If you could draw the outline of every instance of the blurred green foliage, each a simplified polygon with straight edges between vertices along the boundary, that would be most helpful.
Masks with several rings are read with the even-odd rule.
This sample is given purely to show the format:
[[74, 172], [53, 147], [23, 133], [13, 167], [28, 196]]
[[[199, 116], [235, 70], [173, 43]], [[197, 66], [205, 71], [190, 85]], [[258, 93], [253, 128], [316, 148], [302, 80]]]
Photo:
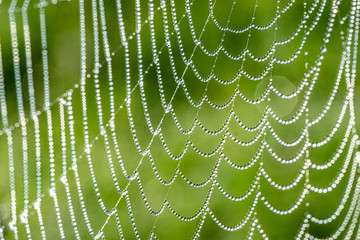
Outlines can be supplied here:
[[[66, 236], [72, 239], [73, 235], [64, 187], [59, 180], [61, 176], [61, 147], [58, 98], [73, 88], [73, 100], [76, 142], [80, 180], [91, 225], [95, 231], [100, 229], [108, 217], [101, 211], [94, 192], [84, 151], [80, 90], [74, 86], [80, 82], [80, 49], [79, 6], [76, 0], [47, 5], [45, 9], [49, 60], [51, 101], [55, 103], [51, 108], [54, 128], [55, 160], [57, 192]], [[126, 97], [124, 51], [119, 34], [116, 5], [116, 1], [105, 0], [107, 28], [110, 48], [113, 54], [112, 59], [116, 115], [116, 132], [123, 160], [128, 173], [132, 173], [142, 158], [135, 148], [129, 126], [126, 107], [121, 107]], [[296, 60], [288, 64], [275, 64], [270, 76], [258, 81], [253, 81], [241, 76], [238, 81], [240, 90], [247, 98], [254, 99], [264, 94], [271, 76], [275, 88], [286, 94], [293, 92], [303, 79], [307, 64], [312, 65], [319, 56], [330, 11], [330, 2], [321, 16], [319, 23], [311, 33]], [[340, 203], [349, 175], [347, 170], [344, 178], [336, 189], [326, 194], [309, 194], [306, 199], [310, 206], [301, 205], [291, 214], [282, 217], [271, 212], [259, 201], [256, 210], [259, 221], [270, 239], [294, 239], [307, 210], [317, 217], [328, 217]], [[138, 170], [145, 193], [151, 207], [157, 212], [165, 197], [174, 209], [183, 216], [192, 216], [200, 209], [210, 189], [211, 183], [203, 188], [192, 188], [178, 176], [168, 192], [169, 187], [161, 185], [154, 175], [148, 157], [144, 158]], [[289, 11], [281, 15], [275, 26], [265, 30], [252, 30], [247, 46], [248, 32], [240, 34], [225, 33], [222, 46], [231, 54], [240, 54], [246, 46], [257, 57], [264, 56], [275, 40], [284, 40], [292, 35], [301, 22], [304, 10], [304, 1], [296, 1]], [[154, 225], [156, 235], [161, 239], [187, 239], [192, 237], [200, 220], [185, 222], [179, 220], [167, 209], [157, 218], [146, 209], [135, 180], [128, 188], [136, 225], [141, 238], [147, 238]], [[341, 32], [346, 32], [347, 22], [343, 25], [336, 22], [321, 69], [320, 74], [309, 101], [309, 118], [313, 119], [323, 110], [334, 84], [342, 52]], [[180, 77], [185, 70], [184, 80], [192, 99], [197, 103], [205, 91], [211, 102], [219, 105], [227, 102], [235, 92], [237, 80], [234, 84], [221, 85], [212, 78], [208, 84], [199, 81], [192, 70], [185, 68], [174, 33], [171, 37], [176, 71]], [[198, 47], [192, 58], [200, 75], [206, 77], [212, 72], [221, 79], [230, 80], [242, 66], [253, 77], [262, 73], [269, 62], [259, 63], [247, 58], [245, 62], [229, 60], [222, 52], [216, 58], [207, 56]], [[5, 0], [0, 5], [0, 33], [9, 122], [14, 126], [18, 120], [8, 10], [10, 2]], [[184, 130], [190, 128], [196, 116], [209, 131], [218, 129], [224, 124], [231, 108], [216, 111], [206, 103], [199, 110], [189, 104], [181, 86], [171, 101], [177, 117]], [[302, 104], [304, 96], [303, 91], [295, 98], [286, 101], [271, 93], [269, 102], [251, 105], [237, 97], [234, 106], [235, 114], [249, 127], [255, 126], [260, 120], [267, 104], [282, 118], [287, 119], [294, 115]], [[87, 79], [86, 89], [90, 137], [91, 141], [100, 134], [92, 70], [94, 62], [94, 39], [91, 8], [91, 1], [85, 1], [87, 72], [91, 77]], [[49, 182], [49, 162], [46, 113], [39, 115], [40, 123], [43, 192], [42, 209], [47, 237], [51, 239], [59, 239], [53, 202], [48, 194]], [[104, 141], [101, 135], [90, 150], [102, 199], [109, 210], [119, 199], [110, 174]], [[39, 17], [39, 7], [31, 0], [29, 13], [33, 68], [37, 109], [42, 111], [44, 98]], [[247, 213], [255, 197], [254, 192], [246, 201], [234, 202], [227, 199], [214, 187], [209, 207], [222, 223], [231, 226], [238, 224]], [[259, 168], [259, 162], [247, 171], [234, 170], [221, 158], [219, 166], [217, 180], [230, 195], [241, 196], [249, 189]], [[209, 177], [217, 163], [219, 154], [209, 158], [201, 157], [190, 146], [178, 167], [191, 182], [201, 183]], [[168, 50], [164, 44], [164, 31], [162, 11], [157, 9], [154, 18], [157, 50], [162, 52], [159, 56], [166, 99], [168, 103], [177, 86], [172, 73]], [[0, 223], [6, 226], [10, 218], [10, 205], [6, 134], [0, 135]], [[303, 166], [305, 158], [300, 158], [295, 164], [285, 165], [276, 162], [265, 149], [261, 160], [272, 179], [280, 184], [287, 184], [293, 181]], [[144, 78], [144, 86], [152, 124], [156, 127], [164, 113], [160, 100], [158, 81], [155, 67], [150, 67]], [[295, 188], [285, 191], [277, 190], [261, 177], [260, 189], [269, 202], [279, 209], [287, 209], [297, 200], [305, 183], [303, 178]], [[319, 141], [330, 132], [338, 117], [346, 94], [346, 86], [342, 79], [334, 102], [326, 117], [310, 131], [310, 141]], [[152, 138], [145, 121], [139, 88], [137, 86], [132, 94], [131, 108], [140, 145], [144, 150]], [[168, 182], [179, 163], [168, 156], [159, 140], [156, 136], [151, 146], [152, 157], [160, 176]], [[188, 137], [179, 132], [169, 114], [164, 117], [161, 129], [165, 140], [172, 154], [180, 155]], [[251, 220], [240, 230], [232, 233], [223, 231], [207, 216], [199, 237], [205, 239], [244, 239], [249, 231]], [[13, 131], [18, 215], [22, 209], [23, 192], [21, 129], [16, 127]], [[26, 116], [30, 116], [23, 33], [20, 8], [23, 1], [18, 1], [16, 14], [23, 92]], [[228, 26], [235, 29], [244, 28], [250, 24], [256, 0], [243, 1], [237, 0]], [[310, 151], [310, 159], [315, 163], [326, 163], [340, 143], [345, 131], [349, 117], [348, 111], [343, 123], [329, 144]], [[223, 153], [238, 165], [246, 164], [253, 157], [260, 145], [260, 141], [249, 147], [239, 147], [228, 138], [223, 146]], [[109, 122], [109, 94], [108, 75], [101, 39], [100, 56], [102, 64], [99, 76], [104, 121]], [[305, 116], [287, 127], [269, 117], [270, 123], [281, 138], [289, 142], [296, 140], [305, 126]], [[197, 127], [189, 138], [201, 152], [211, 152], [218, 146], [225, 134], [214, 136], [206, 135]], [[322, 171], [310, 170], [310, 180], [313, 185], [323, 187], [333, 180], [343, 164], [345, 153], [330, 169]], [[258, 25], [266, 25], [275, 17], [277, 0], [258, 0], [254, 23]], [[190, 8], [197, 37], [202, 31], [209, 13], [209, 1], [195, 0]], [[30, 204], [35, 201], [34, 125], [31, 120], [27, 123], [29, 150]], [[200, 41], [210, 51], [214, 51], [222, 40], [223, 33], [210, 19]], [[90, 238], [83, 219], [72, 172], [67, 171], [78, 226], [82, 239]], [[145, 23], [141, 27], [142, 51], [142, 62], [145, 70], [153, 62], [149, 24]], [[127, 37], [135, 31], [135, 1], [123, 0], [122, 4]], [[135, 87], [138, 80], [138, 60], [136, 36], [129, 43], [130, 57], [131, 87]], [[276, 48], [275, 57], [282, 59], [288, 58], [296, 52], [305, 33], [301, 32], [295, 39], [288, 44]], [[135, 238], [123, 198], [117, 208], [125, 239]], [[183, 17], [180, 26], [185, 53], [188, 58], [195, 47], [191, 34], [188, 19]], [[220, 24], [225, 26], [233, 0], [218, 0], [214, 7], [214, 13]], [[326, 237], [338, 227], [345, 215], [346, 210], [333, 223], [322, 226], [313, 224], [309, 231], [319, 237]], [[281, 157], [292, 158], [304, 144], [289, 148], [281, 147], [268, 133], [264, 138]], [[232, 119], [228, 130], [241, 141], [248, 141], [257, 135], [240, 129]], [[40, 239], [39, 223], [33, 208], [29, 216], [33, 239]], [[103, 229], [107, 239], [118, 239], [114, 216]], [[128, 183], [118, 165], [114, 164], [121, 189]], [[141, 17], [144, 22], [148, 17], [148, 1], [141, 0]], [[178, 20], [185, 12], [184, 0], [175, 1]], [[350, 1], [340, 4], [339, 12], [344, 16], [348, 13]], [[68, 167], [71, 167], [70, 144], [67, 150]], [[116, 163], [115, 149], [111, 146], [111, 156]], [[280, 0], [280, 10], [290, 2]], [[24, 224], [18, 223], [21, 234], [25, 233]], [[167, 12], [170, 21], [170, 3], [166, 0]], [[12, 238], [12, 234], [5, 228], [6, 238]], [[316, 18], [314, 13], [309, 18], [310, 23]], [[153, 1], [156, 8], [160, 5], [159, 1]], [[169, 21], [171, 33], [174, 26]], [[261, 237], [255, 233], [254, 240]]]

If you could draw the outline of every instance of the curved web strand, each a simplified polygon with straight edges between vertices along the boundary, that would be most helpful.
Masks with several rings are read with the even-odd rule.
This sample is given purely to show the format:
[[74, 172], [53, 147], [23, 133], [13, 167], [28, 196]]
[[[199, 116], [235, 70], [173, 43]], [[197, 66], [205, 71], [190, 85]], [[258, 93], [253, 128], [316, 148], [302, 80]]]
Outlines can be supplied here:
[[[95, 239], [171, 239], [174, 235], [186, 239], [209, 238], [209, 234], [242, 239], [272, 239], [274, 226], [282, 229], [281, 220], [267, 221], [272, 214], [289, 221], [287, 232], [281, 231], [278, 238], [313, 239], [351, 239], [360, 237], [358, 228], [360, 211], [359, 186], [359, 138], [357, 134], [358, 97], [357, 90], [357, 63], [360, 20], [360, 1], [326, 0], [301, 1], [283, 0], [264, 2], [178, 0], [122, 1], [62, 1], [0, 0], [0, 19], [7, 31], [0, 27], [0, 159], [7, 159], [6, 163], [0, 160], [0, 176], [7, 178], [8, 192], [0, 190], [1, 204], [9, 208], [5, 215], [0, 211], [0, 239], [90, 238]], [[57, 81], [72, 81], [57, 78], [56, 68], [58, 63], [78, 56], [79, 64], [72, 73], [73, 84], [57, 96]], [[78, 37], [70, 51], [65, 50], [66, 40], [60, 37], [68, 22], [76, 21], [71, 31]], [[328, 215], [318, 215], [319, 200], [337, 192], [342, 193], [330, 202]], [[236, 28], [240, 16], [237, 7], [249, 15], [242, 28]], [[276, 83], [278, 77], [289, 79], [289, 85]], [[54, 25], [57, 14], [62, 17], [60, 28]], [[60, 14], [76, 9], [74, 16]], [[273, 199], [284, 197], [293, 201], [277, 201]], [[259, 56], [252, 45], [263, 49]], [[257, 33], [266, 35], [265, 39], [257, 37]], [[320, 232], [331, 227], [332, 232]], [[235, 55], [232, 50], [241, 46]], [[173, 231], [166, 231], [170, 223]], [[221, 67], [226, 74], [217, 72]]]

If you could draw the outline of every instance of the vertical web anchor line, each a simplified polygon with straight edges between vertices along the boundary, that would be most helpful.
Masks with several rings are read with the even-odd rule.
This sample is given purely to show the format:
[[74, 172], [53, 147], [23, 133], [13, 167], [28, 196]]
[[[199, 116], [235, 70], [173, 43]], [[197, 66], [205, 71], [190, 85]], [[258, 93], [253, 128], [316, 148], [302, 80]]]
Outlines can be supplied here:
[[[0, 239], [90, 238], [95, 239], [170, 239], [175, 237], [189, 239], [227, 237], [237, 239], [353, 239], [360, 235], [359, 158], [358, 116], [360, 112], [357, 75], [360, 8], [360, 0], [249, 1], [152, 0], [106, 1], [7, 0], [0, 2], [0, 140], [0, 180], [5, 180], [6, 192], [0, 187]], [[79, 66], [67, 66], [67, 62], [78, 56]], [[61, 81], [70, 88], [66, 90], [56, 89]]]

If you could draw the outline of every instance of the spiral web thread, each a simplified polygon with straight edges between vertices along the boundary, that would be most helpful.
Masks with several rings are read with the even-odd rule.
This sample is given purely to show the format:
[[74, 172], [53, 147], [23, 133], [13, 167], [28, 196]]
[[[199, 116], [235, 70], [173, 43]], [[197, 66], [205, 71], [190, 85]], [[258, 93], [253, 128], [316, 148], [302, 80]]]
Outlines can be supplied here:
[[[241, 238], [276, 238], [265, 215], [297, 219], [294, 233], [286, 238], [305, 239], [359, 239], [360, 181], [358, 170], [360, 159], [356, 117], [356, 78], [360, 13], [360, 0], [271, 1], [271, 16], [264, 25], [259, 23], [263, 1], [248, 1], [245, 7], [243, 1], [198, 0], [120, 1], [90, 0], [41, 2], [12, 0], [0, 2], [2, 16], [8, 17], [9, 33], [0, 35], [0, 100], [2, 127], [0, 134], [8, 159], [8, 218], [1, 219], [0, 239], [92, 238], [96, 239], [115, 238], [167, 238], [165, 228], [176, 228], [164, 225], [164, 219], [173, 218], [194, 224], [186, 229], [190, 238], [200, 238], [208, 232], [240, 232]], [[80, 81], [56, 99], [52, 97], [51, 49], [48, 44], [48, 10], [61, 6], [77, 7], [80, 54]], [[206, 160], [207, 176], [199, 180], [182, 165], [196, 159]], [[186, 188], [203, 192], [201, 203], [188, 196], [190, 200], [182, 200], [193, 209], [192, 213], [179, 207], [173, 196], [186, 195]], [[262, 56], [251, 46], [257, 35], [264, 32], [271, 39]], [[232, 174], [251, 174], [251, 180], [238, 189], [225, 181]], [[9, 85], [14, 85], [17, 110], [15, 123], [9, 120]], [[231, 211], [237, 221], [227, 221], [220, 209], [229, 203], [242, 204], [242, 211]], [[300, 10], [300, 18], [287, 36], [282, 20]], [[338, 199], [325, 215], [319, 211], [322, 199], [335, 195]], [[242, 40], [243, 47], [236, 54], [227, 44], [230, 35]], [[248, 8], [249, 22], [240, 26], [236, 9]], [[226, 75], [218, 73], [223, 60], [238, 65]], [[162, 190], [152, 193], [146, 185], [150, 174]], [[209, 47], [209, 28], [218, 33], [216, 47]], [[37, 77], [33, 62], [36, 56], [41, 60], [41, 80]], [[273, 196], [293, 196], [282, 206]], [[38, 28], [40, 43], [33, 43], [32, 28]], [[216, 99], [212, 84], [216, 84], [218, 93], [227, 92], [228, 96]], [[285, 70], [295, 65], [302, 69], [294, 75]], [[9, 76], [4, 67], [11, 60], [13, 76]], [[276, 176], [280, 171], [289, 171], [286, 181]], [[38, 25], [31, 25], [30, 12], [38, 17]], [[3, 58], [4, 49], [11, 51], [12, 60]], [[279, 86], [290, 82], [292, 91], [285, 91]], [[257, 111], [257, 119], [250, 121], [243, 117], [252, 114]], [[325, 101], [319, 102], [318, 89], [323, 89]], [[280, 81], [279, 75], [287, 73], [291, 81]], [[219, 18], [218, 9], [229, 7], [223, 17]], [[275, 104], [282, 105], [282, 109], [295, 108], [281, 114]], [[240, 162], [232, 152], [239, 153], [247, 160]], [[43, 98], [37, 97], [40, 90], [35, 85], [41, 82]], [[243, 86], [257, 84], [256, 90], [246, 90]], [[171, 163], [163, 171], [161, 158]], [[196, 9], [200, 6], [207, 6], [205, 11]], [[325, 225], [323, 232], [314, 230]], [[199, 55], [204, 56], [201, 62], [197, 61]], [[334, 74], [327, 76], [330, 67]], [[10, 45], [5, 40], [9, 36]], [[178, 108], [179, 103], [186, 107]]]

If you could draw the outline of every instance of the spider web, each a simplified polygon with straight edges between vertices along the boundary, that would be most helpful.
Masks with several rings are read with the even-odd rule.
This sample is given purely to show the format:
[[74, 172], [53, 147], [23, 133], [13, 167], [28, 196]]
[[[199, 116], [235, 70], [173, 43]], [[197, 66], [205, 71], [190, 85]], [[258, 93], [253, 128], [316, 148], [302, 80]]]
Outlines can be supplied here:
[[1, 114], [0, 147], [1, 155], [0, 239], [116, 238], [181, 239], [193, 238], [218, 239], [359, 239], [360, 183], [358, 168], [360, 157], [358, 150], [360, 143], [357, 133], [358, 97], [356, 79], [360, 14], [360, 1], [328, 0], [298, 1], [293, 0], [243, 1], [204, 0], [62, 1], [0, 0], [0, 100]]

